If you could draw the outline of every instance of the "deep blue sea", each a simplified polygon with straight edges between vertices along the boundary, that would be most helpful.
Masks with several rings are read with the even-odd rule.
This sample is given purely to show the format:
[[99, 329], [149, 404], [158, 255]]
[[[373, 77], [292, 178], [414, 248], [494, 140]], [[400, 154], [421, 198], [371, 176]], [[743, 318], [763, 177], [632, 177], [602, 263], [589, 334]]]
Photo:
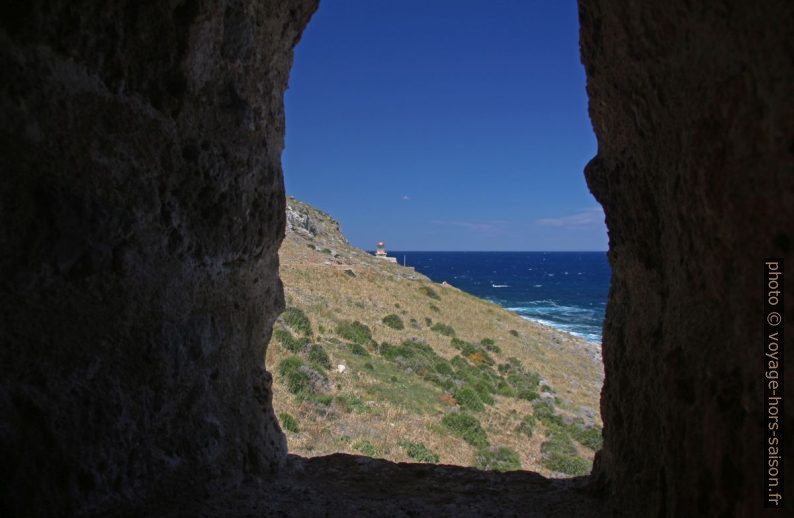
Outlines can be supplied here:
[[436, 282], [446, 282], [466, 292], [493, 302], [528, 319], [546, 324], [600, 344], [611, 273], [605, 252], [427, 252], [389, 251], [388, 255], [397, 258], [400, 264], [405, 263]]

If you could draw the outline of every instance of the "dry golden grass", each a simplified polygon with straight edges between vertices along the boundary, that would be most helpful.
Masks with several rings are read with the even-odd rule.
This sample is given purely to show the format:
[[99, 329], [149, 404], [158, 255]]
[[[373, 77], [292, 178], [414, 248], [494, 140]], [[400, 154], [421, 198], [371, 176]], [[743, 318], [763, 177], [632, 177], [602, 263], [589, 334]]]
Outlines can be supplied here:
[[[300, 400], [288, 392], [282, 378], [275, 372], [278, 362], [290, 355], [274, 339], [269, 346], [265, 365], [274, 375], [274, 405], [277, 414], [285, 411], [298, 419], [300, 433], [286, 432], [290, 452], [310, 456], [339, 452], [360, 453], [354, 447], [364, 441], [370, 442], [378, 456], [395, 461], [412, 462], [400, 445], [401, 440], [422, 443], [440, 456], [440, 463], [471, 465], [475, 449], [446, 430], [439, 421], [450, 408], [443, 391], [399, 372], [390, 378], [389, 374], [395, 367], [373, 352], [370, 357], [355, 356], [341, 344], [334, 344], [336, 325], [343, 320], [359, 321], [371, 328], [373, 340], [397, 345], [409, 338], [428, 343], [439, 356], [450, 359], [460, 352], [450, 345], [450, 338], [431, 330], [425, 319], [451, 326], [458, 338], [478, 344], [482, 338], [492, 338], [502, 351], [488, 353], [500, 364], [511, 356], [519, 359], [528, 370], [538, 372], [555, 390], [561, 412], [573, 411], [583, 405], [597, 410], [603, 375], [601, 362], [593, 357], [593, 346], [568, 334], [527, 321], [491, 303], [474, 297], [448, 285], [435, 284], [409, 269], [386, 262], [337, 241], [327, 247], [319, 237], [310, 248], [312, 240], [289, 232], [280, 251], [282, 278], [288, 305], [302, 309], [311, 320], [314, 343], [323, 343], [334, 367], [328, 374], [332, 395], [358, 396], [366, 406], [366, 413], [347, 412], [336, 401], [327, 406]], [[492, 446], [507, 446], [519, 453], [523, 468], [550, 474], [540, 463], [540, 445], [544, 439], [541, 426], [530, 439], [515, 430], [523, 417], [534, 412], [531, 402], [495, 395], [496, 402], [477, 415]], [[382, 323], [383, 317], [394, 312], [406, 324], [403, 330], [395, 330]], [[430, 285], [441, 300], [434, 300], [419, 289]], [[335, 371], [336, 364], [346, 364], [348, 370], [341, 374]], [[592, 458], [594, 452], [580, 447], [582, 457]], [[322, 252], [323, 248], [332, 249], [332, 254]]]

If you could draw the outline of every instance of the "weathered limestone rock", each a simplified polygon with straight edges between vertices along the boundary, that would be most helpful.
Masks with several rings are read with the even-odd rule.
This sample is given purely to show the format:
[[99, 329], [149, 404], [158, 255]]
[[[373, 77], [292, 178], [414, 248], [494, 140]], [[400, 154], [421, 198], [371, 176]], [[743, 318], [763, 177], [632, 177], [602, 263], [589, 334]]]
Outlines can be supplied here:
[[202, 481], [212, 478], [238, 479], [247, 474], [268, 475], [286, 458], [285, 441], [272, 413], [269, 375], [261, 368], [272, 322], [283, 304], [276, 254], [284, 232], [284, 196], [280, 161], [284, 132], [283, 95], [294, 47], [316, 4], [316, 0], [105, 2], [71, 1], [57, 2], [8, 2], [0, 10], [0, 210], [4, 216], [0, 234], [0, 366], [0, 514], [7, 516], [95, 512], [132, 501], [143, 501], [188, 485], [200, 496]]
[[[737, 0], [648, 2], [611, 0], [580, 0], [581, 52], [587, 75], [590, 112], [600, 151], [585, 170], [590, 189], [604, 206], [609, 230], [613, 277], [603, 343], [606, 378], [602, 403], [605, 444], [595, 468], [595, 477], [615, 512], [629, 516], [756, 515], [763, 509], [763, 427], [763, 257], [785, 257], [791, 267], [794, 232], [794, 105], [794, 48], [791, 44], [794, 4], [784, 1], [756, 3]], [[786, 400], [787, 432], [794, 430], [792, 398]], [[788, 302], [787, 322], [794, 322], [794, 303]], [[794, 302], [793, 283], [788, 283], [787, 298]], [[794, 371], [789, 353], [786, 368]]]

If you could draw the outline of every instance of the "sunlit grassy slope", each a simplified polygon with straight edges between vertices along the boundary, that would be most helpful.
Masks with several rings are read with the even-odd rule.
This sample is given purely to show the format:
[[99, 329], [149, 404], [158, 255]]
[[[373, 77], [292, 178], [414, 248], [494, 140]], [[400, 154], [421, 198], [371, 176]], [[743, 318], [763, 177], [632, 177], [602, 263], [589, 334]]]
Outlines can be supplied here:
[[434, 462], [503, 470], [528, 469], [548, 475], [571, 475], [587, 473], [601, 441], [598, 399], [604, 376], [596, 347], [575, 337], [529, 321], [448, 285], [436, 284], [411, 269], [381, 260], [348, 244], [331, 217], [297, 200], [289, 199], [288, 231], [280, 252], [281, 269], [288, 309], [277, 321], [265, 363], [274, 377], [274, 406], [284, 428], [291, 452], [306, 456], [348, 452], [407, 462]]

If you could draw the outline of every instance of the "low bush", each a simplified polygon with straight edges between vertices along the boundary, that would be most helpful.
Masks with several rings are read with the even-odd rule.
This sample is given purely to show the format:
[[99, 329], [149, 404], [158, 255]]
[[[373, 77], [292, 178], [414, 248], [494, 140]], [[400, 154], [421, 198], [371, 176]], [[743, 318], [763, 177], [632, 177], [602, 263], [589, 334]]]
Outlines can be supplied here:
[[493, 387], [483, 380], [480, 380], [473, 384], [472, 387], [481, 401], [487, 405], [494, 405], [494, 400], [491, 394]]
[[481, 470], [506, 471], [515, 471], [521, 469], [521, 462], [518, 453], [511, 449], [506, 447], [499, 447], [497, 448], [485, 448], [481, 449], [475, 454], [474, 467]]
[[547, 439], [541, 446], [541, 462], [544, 467], [553, 471], [575, 476], [588, 475], [592, 467], [591, 462], [578, 456], [576, 449], [568, 434], [561, 430], [557, 429], [553, 429], [549, 431]]
[[313, 344], [310, 349], [308, 353], [308, 359], [312, 362], [320, 366], [325, 370], [330, 369], [331, 365], [329, 356], [321, 345], [317, 344]]
[[458, 338], [454, 337], [452, 337], [451, 342], [451, 346], [459, 350], [462, 350], [464, 346], [469, 345], [471, 345], [466, 342]]
[[308, 399], [313, 393], [313, 386], [311, 378], [307, 373], [300, 370], [295, 370], [287, 373], [287, 388], [289, 392], [303, 399]]
[[365, 325], [358, 321], [343, 321], [338, 323], [336, 330], [336, 333], [343, 338], [360, 345], [368, 345], [372, 338], [371, 331], [368, 326]]
[[496, 394], [507, 397], [511, 397], [515, 398], [517, 395], [514, 389], [510, 385], [503, 381], [501, 381], [497, 386], [496, 390]]
[[525, 388], [521, 388], [516, 394], [516, 398], [523, 399], [528, 401], [532, 401], [536, 400], [540, 397], [537, 392], [531, 389]]
[[302, 360], [296, 356], [291, 356], [284, 359], [278, 364], [277, 370], [281, 376], [287, 376], [291, 372], [298, 371], [303, 364]]
[[445, 361], [439, 361], [434, 367], [436, 372], [442, 375], [450, 377], [454, 376], [454, 371], [449, 364]]
[[594, 451], [598, 451], [602, 448], [603, 444], [602, 430], [598, 427], [586, 428], [580, 425], [573, 425], [568, 428], [574, 440], [575, 440], [584, 446]]
[[462, 388], [455, 390], [452, 394], [460, 406], [465, 409], [476, 412], [484, 411], [484, 405], [482, 401], [475, 390], [467, 386], [462, 387]]
[[348, 346], [353, 354], [360, 356], [369, 356], [369, 353], [366, 348], [365, 348], [361, 345], [357, 343], [350, 343], [352, 344], [348, 344]]
[[429, 306], [430, 309], [435, 312], [439, 312], [441, 311], [439, 307], [432, 303], [430, 303]]
[[440, 300], [440, 298], [437, 292], [430, 287], [428, 286], [421, 286], [419, 289], [423, 294], [431, 298], [436, 300]]
[[279, 419], [283, 429], [293, 433], [299, 433], [299, 428], [297, 420], [291, 415], [287, 413], [279, 413]]
[[509, 332], [512, 336], [517, 337], [519, 336], [519, 332], [515, 330], [511, 329]]
[[296, 353], [300, 352], [310, 341], [309, 338], [305, 337], [295, 338], [287, 329], [275, 329], [273, 332], [273, 338], [285, 349], [291, 352]]
[[456, 335], [455, 331], [450, 325], [439, 323], [435, 323], [431, 328], [431, 330], [441, 334], [445, 336], [451, 337]]
[[394, 314], [389, 314], [382, 319], [382, 322], [387, 326], [393, 329], [400, 330], [404, 329], [404, 324], [402, 320], [398, 315]]
[[535, 417], [546, 425], [554, 424], [558, 424], [558, 418], [551, 403], [546, 400], [537, 400], [533, 403], [534, 413]]
[[322, 253], [329, 255], [333, 254], [331, 250], [327, 248], [323, 248], [322, 251]]
[[468, 414], [462, 413], [454, 413], [445, 415], [442, 419], [442, 424], [454, 434], [473, 446], [481, 448], [488, 446], [488, 440], [485, 432], [476, 418]]
[[501, 351], [500, 347], [496, 345], [493, 339], [489, 338], [484, 338], [479, 343], [487, 350], [493, 352], [500, 353]]
[[415, 443], [407, 441], [401, 441], [400, 445], [409, 457], [419, 462], [434, 463], [438, 463], [440, 459], [439, 455], [434, 453], [422, 443]]
[[319, 395], [313, 394], [308, 396], [304, 398], [324, 406], [329, 406], [333, 400], [333, 396], [329, 395]]
[[304, 336], [311, 336], [312, 332], [310, 320], [302, 310], [295, 307], [288, 307], [282, 314], [281, 316], [285, 323], [297, 333], [301, 334]]
[[335, 397], [336, 402], [344, 411], [349, 412], [362, 414], [370, 412], [370, 408], [366, 405], [362, 399], [355, 395], [341, 394]]
[[533, 435], [535, 427], [537, 423], [537, 419], [532, 415], [526, 415], [518, 426], [516, 430], [517, 431], [527, 436], [527, 438], [531, 438]]
[[353, 449], [361, 453], [366, 456], [373, 457], [377, 455], [377, 451], [375, 447], [371, 443], [367, 441], [360, 441], [353, 445]]
[[352, 269], [346, 269], [345, 268], [344, 273], [350, 277], [358, 277]]

